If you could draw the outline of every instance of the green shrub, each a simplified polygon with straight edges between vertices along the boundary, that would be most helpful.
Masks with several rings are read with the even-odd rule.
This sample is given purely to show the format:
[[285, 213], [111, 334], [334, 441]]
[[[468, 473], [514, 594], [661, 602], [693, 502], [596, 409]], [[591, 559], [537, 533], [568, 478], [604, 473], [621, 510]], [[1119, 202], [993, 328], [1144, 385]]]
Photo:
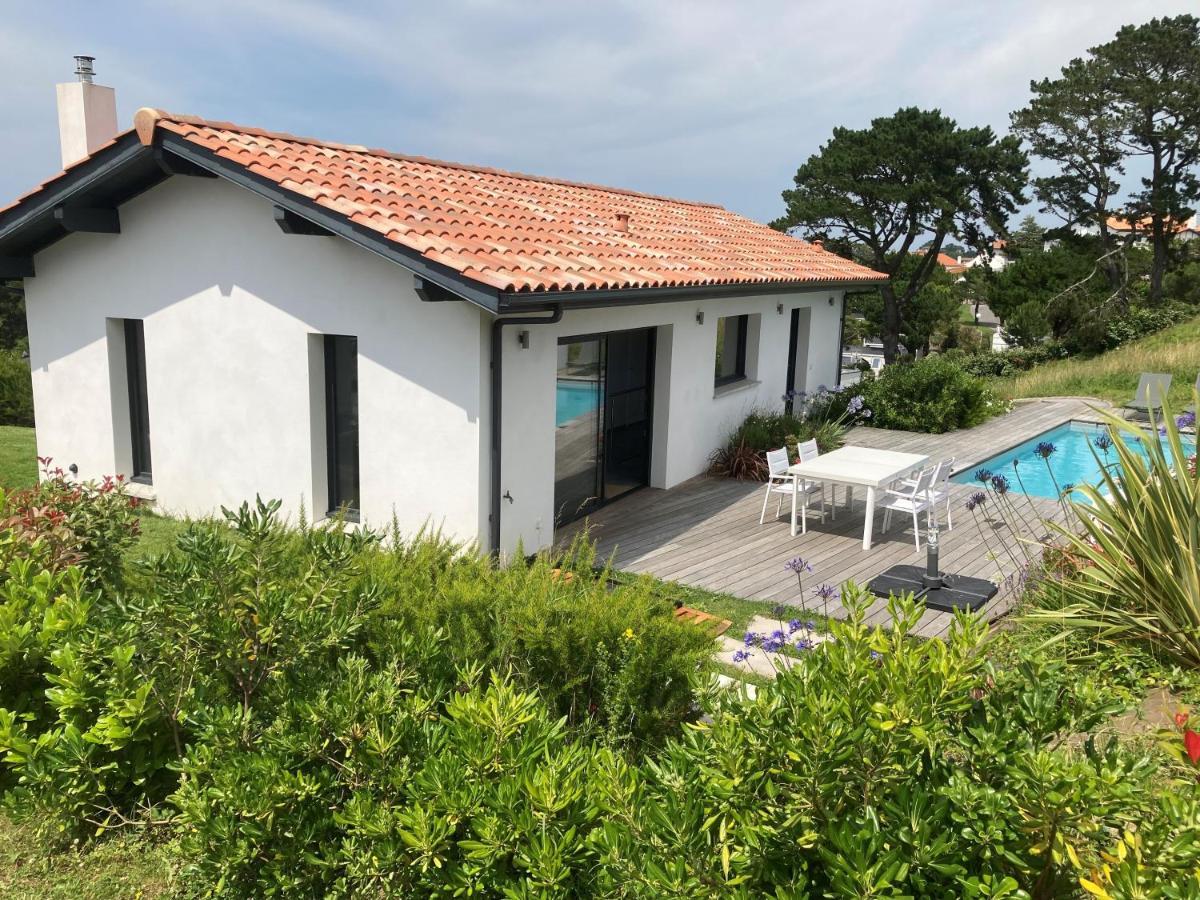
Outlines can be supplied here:
[[120, 481], [107, 476], [101, 483], [66, 481], [62, 469], [49, 469], [50, 460], [43, 458], [42, 479], [33, 487], [4, 493], [0, 488], [0, 530], [7, 538], [0, 546], [0, 567], [11, 559], [29, 555], [38, 559], [50, 569], [58, 570], [75, 565], [83, 565], [85, 582], [92, 586], [120, 584], [124, 554], [138, 536], [137, 499], [129, 497]]
[[981, 377], [997, 377], [1008, 376], [1021, 371], [1026, 371], [1040, 364], [1054, 360], [1066, 358], [1069, 354], [1061, 343], [1051, 340], [1025, 348], [1011, 348], [1004, 351], [967, 356], [955, 361], [969, 374]]
[[871, 409], [870, 425], [883, 428], [936, 433], [974, 426], [1006, 410], [1007, 406], [995, 397], [982, 380], [966, 373], [958, 364], [935, 355], [910, 363], [898, 363], [885, 367], [877, 378], [861, 383], [858, 388], [867, 408]]
[[1125, 313], [1108, 320], [1105, 327], [1105, 341], [1102, 349], [1112, 349], [1152, 333], [1166, 329], [1194, 317], [1196, 313], [1195, 307], [1180, 303], [1172, 303], [1155, 307], [1136, 306], [1131, 308]]
[[845, 404], [850, 395], [838, 389], [830, 391], [823, 387], [812, 395], [796, 394], [792, 400], [798, 411], [794, 413], [761, 409], [752, 410], [731, 433], [724, 444], [710, 456], [710, 474], [742, 480], [764, 481], [767, 476], [766, 451], [786, 447], [790, 456], [795, 456], [797, 443], [815, 438], [822, 452], [832, 451], [843, 444], [847, 420]]
[[657, 593], [647, 579], [611, 584], [606, 572], [595, 576], [593, 547], [583, 536], [561, 557], [541, 555], [496, 569], [488, 560], [461, 553], [430, 536], [407, 542], [393, 534], [389, 549], [372, 557], [370, 571], [384, 597], [376, 618], [407, 630], [440, 631], [452, 637], [445, 651], [455, 666], [482, 665], [488, 672], [508, 674], [521, 689], [537, 690], [555, 716], [562, 716], [574, 727], [597, 732], [619, 745], [657, 745], [695, 716], [691, 677], [713, 652], [711, 632], [675, 621], [673, 605]]
[[1173, 786], [1174, 798], [1153, 796], [1157, 769], [1146, 754], [1090, 739], [1076, 748], [1062, 738], [1096, 728], [1116, 707], [1104, 698], [1063, 678], [1063, 663], [1034, 656], [1007, 670], [993, 671], [983, 653], [986, 625], [959, 618], [946, 642], [913, 640], [921, 614], [910, 601], [893, 601], [891, 632], [864, 624], [872, 597], [848, 588], [849, 621], [833, 624], [832, 640], [805, 654], [755, 699], [715, 689], [707, 701], [711, 718], [641, 763], [573, 734], [536, 696], [472, 667], [451, 673], [440, 663], [449, 635], [407, 632], [384, 666], [350, 654], [309, 697], [292, 697], [252, 747], [215, 733], [186, 758], [176, 804], [190, 883], [223, 896], [281, 895], [743, 897], [778, 896], [1062, 897], [1076, 894], [1081, 874], [1098, 867], [1115, 836], [1135, 828], [1155, 856], [1141, 872], [1148, 888], [1195, 882], [1200, 794], [1194, 781]]
[[32, 426], [34, 422], [31, 376], [29, 361], [15, 351], [3, 350], [0, 354], [0, 425], [9, 425]]

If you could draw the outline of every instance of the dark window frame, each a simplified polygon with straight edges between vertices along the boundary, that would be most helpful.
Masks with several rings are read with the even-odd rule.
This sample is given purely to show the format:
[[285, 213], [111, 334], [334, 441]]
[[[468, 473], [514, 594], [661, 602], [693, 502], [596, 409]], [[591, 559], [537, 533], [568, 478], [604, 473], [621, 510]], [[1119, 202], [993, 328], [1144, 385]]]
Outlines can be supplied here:
[[129, 405], [131, 449], [131, 481], [148, 485], [152, 484], [152, 462], [146, 377], [144, 322], [138, 319], [123, 319], [123, 323], [126, 363], [127, 389]]
[[[323, 335], [326, 418], [327, 480], [328, 503], [327, 516], [344, 515], [347, 522], [360, 522], [361, 488], [359, 415], [358, 417], [357, 337], [341, 335]], [[339, 408], [337, 372], [338, 341], [349, 342], [354, 356], [355, 374], [354, 378], [353, 443], [354, 460], [352, 497], [343, 497], [345, 486], [338, 477], [343, 461], [338, 439], [338, 417], [345, 412]]]
[[714, 376], [714, 386], [719, 387], [747, 379], [746, 370], [747, 338], [749, 327], [749, 313], [731, 316], [719, 317], [718, 323], [725, 320], [727, 330], [729, 321], [736, 322], [739, 329], [736, 346], [735, 371], [727, 376]]

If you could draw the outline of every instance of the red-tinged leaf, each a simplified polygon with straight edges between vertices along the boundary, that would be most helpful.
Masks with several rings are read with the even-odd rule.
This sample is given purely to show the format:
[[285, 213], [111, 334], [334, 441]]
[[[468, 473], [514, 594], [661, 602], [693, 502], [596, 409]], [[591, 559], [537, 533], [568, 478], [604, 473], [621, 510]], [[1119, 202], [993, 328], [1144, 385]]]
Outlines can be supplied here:
[[1200, 761], [1200, 734], [1190, 729], [1185, 729], [1184, 734], [1184, 746], [1188, 756], [1195, 766]]
[[1188, 713], [1184, 711], [1179, 711], [1174, 716], [1174, 721], [1177, 727], [1181, 727], [1185, 725], [1189, 717]]

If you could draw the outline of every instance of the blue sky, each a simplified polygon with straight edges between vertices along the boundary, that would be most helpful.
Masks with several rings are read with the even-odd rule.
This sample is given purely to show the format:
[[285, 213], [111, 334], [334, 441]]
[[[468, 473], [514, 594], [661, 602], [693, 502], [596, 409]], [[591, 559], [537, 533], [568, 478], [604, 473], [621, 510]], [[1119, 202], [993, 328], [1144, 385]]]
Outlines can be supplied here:
[[1120, 25], [1195, 10], [1195, 0], [1028, 0], [951, 3], [902, 0], [860, 2], [657, 0], [618, 2], [443, 0], [437, 3], [304, 0], [181, 0], [30, 3], [8, 0], [0, 43], [1, 205], [59, 170], [53, 84], [72, 79], [74, 53], [96, 55], [97, 82], [116, 87], [120, 122], [128, 126], [137, 107], [149, 106], [351, 143], [715, 202], [765, 222], [778, 215], [795, 169], [841, 124], [858, 127], [905, 104], [940, 108], [962, 123], [1006, 128], [1008, 113], [1027, 100], [1029, 80], [1054, 74], [1068, 59], [1109, 38]]

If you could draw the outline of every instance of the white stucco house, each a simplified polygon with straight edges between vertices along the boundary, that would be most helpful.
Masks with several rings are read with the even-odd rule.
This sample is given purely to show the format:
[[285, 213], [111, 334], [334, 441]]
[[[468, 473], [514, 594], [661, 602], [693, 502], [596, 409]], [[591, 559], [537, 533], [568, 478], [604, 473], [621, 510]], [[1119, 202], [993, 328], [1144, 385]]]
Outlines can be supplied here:
[[[114, 135], [90, 122], [63, 125], [65, 170], [0, 212], [0, 277], [24, 278], [39, 452], [84, 480], [118, 472], [167, 514], [203, 515], [261, 494], [318, 520], [342, 508], [351, 519], [413, 531], [427, 524], [486, 549], [529, 551], [552, 543], [555, 526], [639, 487], [669, 488], [704, 471], [710, 453], [751, 406], [780, 406], [783, 392], [838, 380], [844, 287], [882, 280], [882, 275], [716, 206], [384, 152], [141, 109], [131, 130]], [[107, 102], [86, 96], [62, 115], [87, 117]]]

